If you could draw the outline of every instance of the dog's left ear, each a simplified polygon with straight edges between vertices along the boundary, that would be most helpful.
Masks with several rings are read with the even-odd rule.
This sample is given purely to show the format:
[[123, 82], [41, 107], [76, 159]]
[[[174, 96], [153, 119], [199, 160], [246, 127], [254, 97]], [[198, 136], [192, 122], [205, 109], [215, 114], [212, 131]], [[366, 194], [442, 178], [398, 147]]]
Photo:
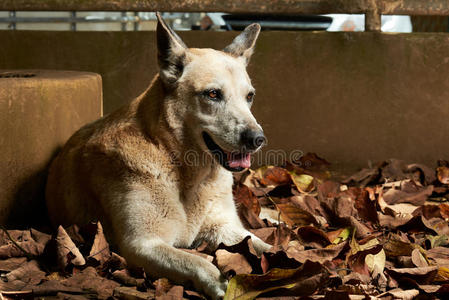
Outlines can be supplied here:
[[254, 50], [255, 43], [260, 32], [261, 28], [259, 24], [253, 23], [245, 28], [243, 32], [236, 37], [230, 45], [223, 49], [223, 51], [232, 55], [236, 57], [240, 57], [244, 58], [246, 64], [248, 64], [251, 56]]
[[178, 35], [167, 25], [158, 12], [156, 12], [158, 22], [156, 31], [157, 33], [158, 62], [160, 70], [160, 76], [164, 83], [168, 85], [174, 85], [176, 82], [182, 74], [185, 65], [186, 51], [187, 47]]

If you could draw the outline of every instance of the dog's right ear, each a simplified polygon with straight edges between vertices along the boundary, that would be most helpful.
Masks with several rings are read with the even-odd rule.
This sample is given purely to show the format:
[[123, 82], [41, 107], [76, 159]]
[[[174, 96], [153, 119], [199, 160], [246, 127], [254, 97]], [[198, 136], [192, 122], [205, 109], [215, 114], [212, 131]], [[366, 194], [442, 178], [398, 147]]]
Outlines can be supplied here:
[[158, 11], [156, 13], [158, 21], [157, 28], [157, 38], [158, 58], [158, 62], [160, 70], [160, 77], [166, 85], [173, 86], [182, 74], [184, 67], [187, 47], [181, 39], [165, 22]]

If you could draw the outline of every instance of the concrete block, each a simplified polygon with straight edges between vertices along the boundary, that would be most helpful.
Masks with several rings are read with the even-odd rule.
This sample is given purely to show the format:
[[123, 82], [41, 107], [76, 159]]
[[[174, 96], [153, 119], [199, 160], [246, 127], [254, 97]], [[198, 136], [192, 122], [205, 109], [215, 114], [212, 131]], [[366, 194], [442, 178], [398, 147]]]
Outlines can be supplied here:
[[71, 135], [83, 125], [99, 118], [102, 114], [102, 85], [101, 76], [95, 73], [64, 71], [30, 70], [0, 70], [0, 149], [1, 153], [0, 166], [0, 224], [15, 226], [27, 226], [44, 221], [46, 212], [44, 197], [45, 183], [48, 165], [53, 157]]

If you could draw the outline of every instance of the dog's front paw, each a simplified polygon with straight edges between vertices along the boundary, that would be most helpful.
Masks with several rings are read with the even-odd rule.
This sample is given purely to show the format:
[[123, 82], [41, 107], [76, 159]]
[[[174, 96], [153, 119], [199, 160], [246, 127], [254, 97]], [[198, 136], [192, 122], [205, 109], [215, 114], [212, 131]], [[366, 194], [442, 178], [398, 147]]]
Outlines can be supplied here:
[[222, 299], [225, 294], [228, 282], [226, 279], [215, 266], [208, 262], [209, 265], [204, 268], [198, 268], [197, 273], [197, 279], [195, 283], [196, 287], [201, 290], [207, 295], [213, 299]]
[[255, 249], [258, 256], [262, 255], [262, 253], [268, 251], [272, 246], [264, 242], [258, 238], [256, 237], [252, 237], [252, 241], [254, 249]]

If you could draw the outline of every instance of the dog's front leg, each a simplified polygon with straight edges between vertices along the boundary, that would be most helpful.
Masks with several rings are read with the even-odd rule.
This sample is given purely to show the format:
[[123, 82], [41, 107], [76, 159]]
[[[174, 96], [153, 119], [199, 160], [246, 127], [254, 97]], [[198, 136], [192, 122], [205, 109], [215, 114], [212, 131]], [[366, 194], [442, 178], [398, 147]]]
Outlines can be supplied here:
[[145, 271], [151, 275], [157, 277], [165, 277], [177, 283], [184, 284], [182, 283], [192, 282], [196, 288], [214, 299], [219, 299], [223, 297], [226, 290], [227, 282], [218, 269], [211, 263], [205, 259], [200, 257], [175, 248], [158, 239], [145, 238], [136, 236], [130, 240], [125, 247], [122, 247], [122, 251], [127, 260], [131, 265], [144, 267]]
[[200, 232], [199, 239], [204, 239], [209, 243], [209, 247], [214, 249], [221, 243], [228, 245], [233, 245], [238, 243], [248, 236], [250, 236], [254, 247], [258, 255], [259, 255], [271, 248], [271, 245], [264, 242], [259, 238], [244, 228], [237, 214], [232, 194], [227, 194], [227, 195], [215, 203], [208, 215]]
[[196, 288], [214, 299], [222, 298], [226, 292], [227, 281], [212, 263], [201, 257], [173, 247], [173, 241], [179, 233], [179, 223], [176, 223], [176, 209], [170, 211], [170, 206], [174, 204], [171, 197], [164, 198], [159, 196], [158, 200], [151, 201], [151, 192], [134, 190], [123, 196], [119, 201], [115, 200], [110, 206], [113, 219], [114, 234], [122, 254], [130, 265], [144, 268], [149, 275], [157, 278], [164, 277], [181, 284], [189, 282], [193, 283]]

